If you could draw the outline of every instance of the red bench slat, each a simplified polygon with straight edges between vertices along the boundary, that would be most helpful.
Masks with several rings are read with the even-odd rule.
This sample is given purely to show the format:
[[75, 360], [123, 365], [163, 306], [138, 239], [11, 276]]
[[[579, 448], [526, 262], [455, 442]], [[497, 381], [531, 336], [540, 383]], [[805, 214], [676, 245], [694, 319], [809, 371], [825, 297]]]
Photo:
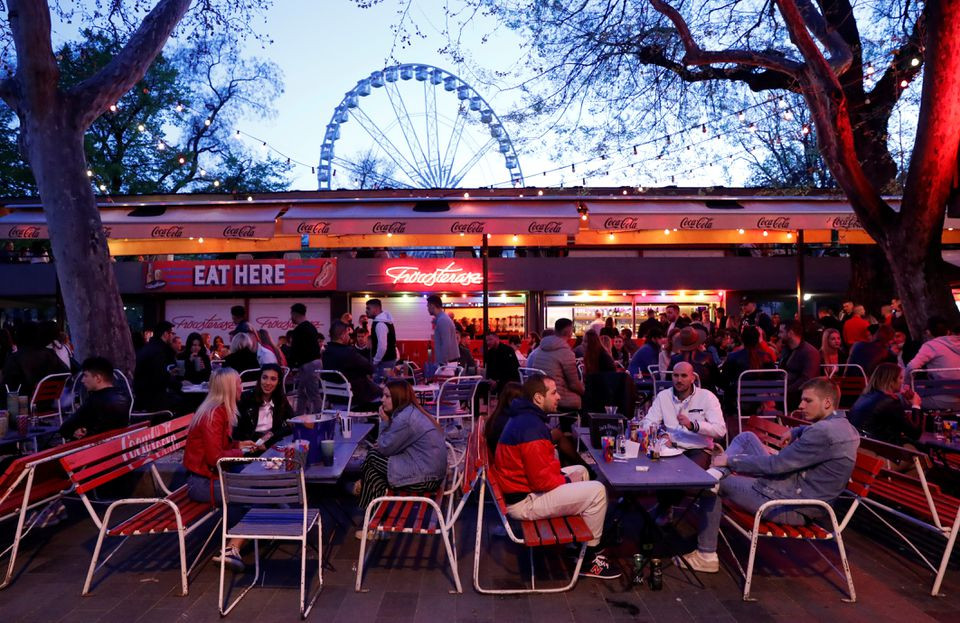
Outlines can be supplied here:
[[534, 547], [541, 545], [540, 536], [533, 521], [521, 521], [521, 527], [524, 542], [527, 546]]
[[549, 520], [545, 519], [535, 520], [536, 528], [540, 536], [541, 544], [544, 545], [552, 545], [557, 543], [557, 539], [551, 527]]
[[581, 516], [569, 516], [564, 519], [571, 530], [577, 542], [585, 543], [594, 539], [594, 536], [591, 530], [590, 530]]
[[557, 538], [558, 543], [563, 544], [574, 542], [574, 536], [568, 527], [564, 518], [551, 518], [549, 520], [552, 527], [553, 531]]
[[[157, 502], [147, 507], [133, 516], [108, 531], [109, 536], [128, 536], [138, 534], [152, 534], [170, 532], [177, 530], [175, 515], [167, 503]], [[181, 514], [181, 519], [184, 527], [188, 527], [198, 519], [205, 516], [214, 509], [212, 504], [204, 502], [197, 502], [188, 498], [188, 486], [185, 485], [175, 491], [167, 498], [176, 505]]]

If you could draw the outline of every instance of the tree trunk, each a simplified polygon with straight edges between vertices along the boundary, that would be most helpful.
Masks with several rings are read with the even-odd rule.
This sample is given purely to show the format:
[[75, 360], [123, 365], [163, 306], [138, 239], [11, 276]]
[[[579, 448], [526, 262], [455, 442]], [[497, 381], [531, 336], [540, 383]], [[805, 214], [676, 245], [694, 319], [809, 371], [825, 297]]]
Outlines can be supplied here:
[[879, 315], [881, 306], [888, 304], [896, 294], [896, 290], [890, 276], [891, 270], [885, 254], [877, 245], [852, 245], [848, 247], [851, 266], [851, 275], [849, 284], [848, 295], [856, 303], [864, 305], [868, 312]]
[[134, 366], [133, 346], [96, 201], [86, 173], [83, 136], [84, 132], [61, 105], [50, 110], [44, 115], [31, 115], [22, 128], [25, 145], [41, 198], [48, 227], [55, 264], [65, 306], [70, 333], [79, 360], [92, 356], [105, 356], [118, 368], [130, 374]]
[[939, 239], [929, 245], [917, 244], [915, 233], [905, 228], [900, 228], [888, 233], [886, 240], [878, 243], [885, 252], [891, 269], [891, 273], [903, 306], [904, 316], [914, 339], [921, 339], [931, 316], [938, 316], [953, 324], [960, 324], [960, 313], [954, 300], [950, 283], [952, 270], [942, 258]]

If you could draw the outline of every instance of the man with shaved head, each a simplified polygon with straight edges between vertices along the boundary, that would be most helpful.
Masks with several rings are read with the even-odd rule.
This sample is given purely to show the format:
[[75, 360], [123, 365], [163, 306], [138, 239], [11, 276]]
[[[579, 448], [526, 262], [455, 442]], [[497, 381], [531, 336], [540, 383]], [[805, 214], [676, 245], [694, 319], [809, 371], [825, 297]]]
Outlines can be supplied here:
[[[719, 401], [713, 393], [696, 385], [694, 367], [689, 362], [678, 362], [672, 370], [673, 387], [662, 391], [657, 394], [641, 425], [643, 430], [662, 429], [667, 432], [673, 445], [684, 450], [685, 454], [705, 469], [710, 465], [710, 451], [715, 441], [723, 438], [726, 434], [726, 426]], [[669, 523], [672, 519], [673, 505], [681, 499], [676, 492], [663, 492], [658, 494], [657, 523]]]

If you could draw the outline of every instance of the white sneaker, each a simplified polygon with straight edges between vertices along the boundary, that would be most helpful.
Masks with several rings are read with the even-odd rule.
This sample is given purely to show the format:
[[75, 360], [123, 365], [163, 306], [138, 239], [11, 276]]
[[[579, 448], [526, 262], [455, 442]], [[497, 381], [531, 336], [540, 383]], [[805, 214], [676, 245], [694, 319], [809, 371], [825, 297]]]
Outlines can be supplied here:
[[[705, 573], [719, 573], [719, 560], [716, 553], [706, 553], [695, 550], [692, 552], [678, 557], [687, 562], [694, 571]], [[677, 563], [680, 567], [680, 562], [678, 559]]]
[[236, 546], [229, 546], [220, 554], [218, 554], [213, 557], [214, 562], [220, 563], [222, 560], [226, 567], [233, 571], [238, 573], [243, 571], [245, 567], [238, 549]]

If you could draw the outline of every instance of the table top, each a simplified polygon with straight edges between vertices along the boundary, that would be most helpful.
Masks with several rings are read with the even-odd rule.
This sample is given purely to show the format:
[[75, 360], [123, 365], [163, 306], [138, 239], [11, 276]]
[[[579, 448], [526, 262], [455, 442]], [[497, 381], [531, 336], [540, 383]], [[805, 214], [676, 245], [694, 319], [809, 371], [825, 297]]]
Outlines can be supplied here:
[[920, 444], [945, 450], [960, 453], [960, 440], [953, 442], [944, 437], [938, 438], [936, 437], [935, 433], [927, 432], [922, 434], [918, 440]]
[[40, 425], [42, 426], [32, 428], [24, 435], [19, 434], [16, 427], [11, 427], [6, 435], [0, 438], [0, 445], [16, 443], [36, 438], [48, 434], [52, 434], [59, 431], [59, 425]]
[[[714, 486], [718, 481], [694, 462], [683, 454], [654, 461], [643, 455], [635, 459], [616, 459], [609, 463], [604, 460], [602, 450], [593, 448], [590, 444], [589, 434], [583, 433], [580, 439], [588, 449], [595, 462], [599, 477], [617, 491], [650, 491], [660, 489], [700, 489]], [[647, 466], [650, 471], [642, 472], [636, 470], [636, 466]]]
[[439, 391], [440, 387], [440, 383], [431, 383], [429, 384], [422, 384], [414, 385], [412, 389], [417, 393], [426, 393]]
[[182, 386], [181, 391], [184, 393], [200, 393], [205, 394], [209, 392], [209, 387], [205, 387], [201, 385], [186, 384]]
[[[336, 426], [335, 441], [334, 462], [332, 466], [326, 466], [320, 463], [310, 465], [304, 472], [305, 481], [313, 483], [333, 484], [339, 481], [350, 459], [358, 446], [371, 432], [374, 427], [372, 423], [354, 422], [352, 428], [352, 434], [350, 439], [343, 439], [340, 428]], [[293, 440], [293, 435], [284, 438], [261, 455], [265, 458], [282, 457], [284, 452], [276, 447], [289, 443]], [[273, 474], [277, 471], [266, 469], [262, 463], [254, 463], [245, 467], [242, 471], [249, 474]]]

